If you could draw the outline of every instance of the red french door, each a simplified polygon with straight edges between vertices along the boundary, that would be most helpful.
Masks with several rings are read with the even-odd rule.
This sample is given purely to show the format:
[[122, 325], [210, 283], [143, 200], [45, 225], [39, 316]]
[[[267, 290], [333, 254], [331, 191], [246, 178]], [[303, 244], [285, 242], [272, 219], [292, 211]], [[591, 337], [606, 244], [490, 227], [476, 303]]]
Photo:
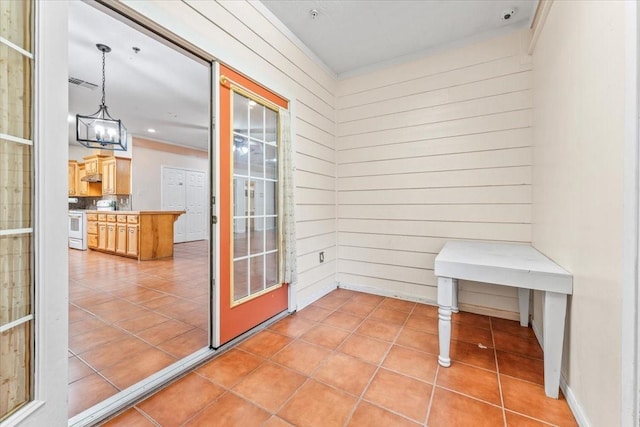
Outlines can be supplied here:
[[288, 101], [227, 67], [220, 65], [219, 99], [220, 103], [220, 234], [220, 293], [219, 306], [220, 344], [225, 343], [287, 309], [288, 303], [288, 288], [279, 279], [280, 253], [280, 215], [278, 211], [279, 171], [278, 153], [279, 149], [278, 114], [279, 107], [288, 108]]

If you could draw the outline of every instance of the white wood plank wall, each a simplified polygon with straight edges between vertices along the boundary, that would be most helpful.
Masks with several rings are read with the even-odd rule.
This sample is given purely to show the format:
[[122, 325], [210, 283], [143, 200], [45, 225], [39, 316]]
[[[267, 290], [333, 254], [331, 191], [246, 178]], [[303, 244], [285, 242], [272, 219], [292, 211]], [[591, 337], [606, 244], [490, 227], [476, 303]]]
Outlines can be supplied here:
[[[526, 35], [522, 32], [447, 51], [411, 62], [339, 81], [337, 91], [338, 236], [338, 281], [344, 286], [436, 302], [436, 281], [433, 271], [434, 258], [447, 239], [464, 239], [530, 243], [531, 239], [532, 113], [532, 65], [523, 48]], [[462, 283], [460, 299], [471, 311], [476, 305], [507, 317], [518, 310], [516, 290], [474, 283]]]
[[[219, 1], [143, 2], [124, 0], [128, 6], [150, 17], [166, 28], [213, 55], [221, 61], [285, 97], [291, 101], [292, 125], [296, 155], [296, 212], [298, 247], [299, 294], [297, 299], [300, 309], [331, 288], [335, 288], [337, 265], [336, 232], [335, 90], [336, 78], [320, 66], [293, 42], [268, 19], [260, 6], [246, 1]], [[324, 251], [325, 261], [319, 264], [319, 251]]]

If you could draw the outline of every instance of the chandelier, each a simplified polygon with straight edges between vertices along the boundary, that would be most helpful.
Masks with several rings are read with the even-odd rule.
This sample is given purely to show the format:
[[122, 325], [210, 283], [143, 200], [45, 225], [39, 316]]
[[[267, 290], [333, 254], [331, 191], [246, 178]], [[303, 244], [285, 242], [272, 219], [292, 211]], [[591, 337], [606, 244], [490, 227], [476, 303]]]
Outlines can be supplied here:
[[97, 44], [96, 46], [102, 53], [102, 97], [101, 104], [98, 111], [91, 115], [76, 115], [76, 139], [82, 145], [88, 148], [94, 148], [118, 151], [127, 151], [127, 132], [121, 120], [113, 119], [109, 113], [105, 100], [105, 54], [111, 51], [110, 47], [103, 44]]

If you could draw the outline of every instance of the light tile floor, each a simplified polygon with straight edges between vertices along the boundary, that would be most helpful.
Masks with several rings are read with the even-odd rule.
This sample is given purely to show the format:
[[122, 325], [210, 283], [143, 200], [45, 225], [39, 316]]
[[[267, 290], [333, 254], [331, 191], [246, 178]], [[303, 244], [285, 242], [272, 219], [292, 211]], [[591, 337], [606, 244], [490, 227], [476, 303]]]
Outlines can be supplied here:
[[276, 323], [222, 354], [106, 423], [110, 426], [396, 426], [576, 426], [575, 421], [563, 396], [558, 401], [544, 396], [542, 352], [530, 328], [521, 328], [517, 322], [466, 313], [454, 314], [451, 368], [443, 368], [438, 366], [437, 307], [338, 289], [303, 310]]
[[140, 262], [132, 259], [91, 251], [69, 250], [69, 396], [69, 418], [208, 344], [208, 302], [207, 241], [199, 241], [174, 245], [174, 258]]

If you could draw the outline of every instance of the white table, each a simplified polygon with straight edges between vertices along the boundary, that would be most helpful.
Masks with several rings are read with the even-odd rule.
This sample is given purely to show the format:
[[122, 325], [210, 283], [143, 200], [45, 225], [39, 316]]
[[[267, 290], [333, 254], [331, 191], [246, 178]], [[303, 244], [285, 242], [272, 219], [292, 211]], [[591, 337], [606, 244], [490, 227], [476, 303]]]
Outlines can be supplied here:
[[543, 323], [544, 327], [543, 341], [544, 353], [544, 382], [546, 395], [557, 399], [559, 384], [567, 300], [567, 295], [572, 293], [572, 275], [529, 245], [487, 243], [463, 241], [448, 241], [435, 259], [435, 274], [438, 278], [439, 332], [440, 354], [438, 358], [439, 364], [445, 368], [451, 365], [450, 353], [451, 325], [452, 312], [458, 312], [458, 279], [482, 282], [518, 288], [518, 292], [521, 326], [528, 326], [530, 290], [544, 291]]

